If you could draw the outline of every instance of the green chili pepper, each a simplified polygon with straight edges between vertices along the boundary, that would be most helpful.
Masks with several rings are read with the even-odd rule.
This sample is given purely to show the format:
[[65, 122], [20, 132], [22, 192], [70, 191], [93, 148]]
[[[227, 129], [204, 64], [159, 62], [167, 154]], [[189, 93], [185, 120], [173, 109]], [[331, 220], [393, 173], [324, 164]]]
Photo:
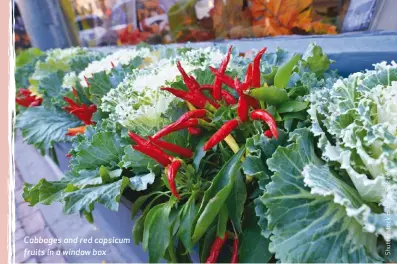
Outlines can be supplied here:
[[268, 104], [277, 105], [282, 103], [288, 100], [289, 99], [286, 90], [284, 89], [277, 88], [273, 86], [269, 87], [263, 87], [255, 89], [247, 90], [244, 93], [260, 101], [264, 101]]
[[287, 85], [292, 73], [292, 71], [294, 67], [298, 63], [301, 58], [300, 54], [296, 54], [287, 62], [280, 67], [276, 73], [274, 79], [274, 85], [278, 88], [286, 88]]

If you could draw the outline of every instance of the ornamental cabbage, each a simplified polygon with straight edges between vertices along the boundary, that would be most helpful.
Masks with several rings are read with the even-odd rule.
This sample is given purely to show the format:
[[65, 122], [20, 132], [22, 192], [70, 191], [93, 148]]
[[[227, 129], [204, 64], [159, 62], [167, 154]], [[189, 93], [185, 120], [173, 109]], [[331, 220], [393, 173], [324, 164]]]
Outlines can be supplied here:
[[[337, 81], [331, 90], [325, 89], [312, 95], [312, 104], [310, 112], [313, 123], [313, 134], [321, 136], [319, 146], [323, 151], [323, 158], [332, 161], [337, 161], [348, 174], [355, 187], [366, 201], [380, 203], [387, 210], [397, 213], [397, 208], [390, 205], [397, 204], [397, 65], [394, 61], [390, 66], [384, 62], [376, 65], [374, 70], [354, 74], [345, 79]], [[393, 237], [397, 237], [397, 231]]]
[[[176, 61], [179, 60], [188, 74], [192, 74], [196, 70], [203, 70], [208, 69], [208, 66], [218, 66], [225, 55], [220, 50], [210, 47], [209, 48], [189, 50], [184, 53], [171, 58], [163, 59], [142, 69], [135, 69], [114, 89], [110, 90], [108, 94], [102, 98], [102, 102], [101, 106], [102, 111], [110, 113], [109, 118], [113, 121], [118, 123], [130, 130], [138, 132], [142, 135], [150, 135], [150, 133], [158, 129], [168, 122], [164, 117], [165, 113], [181, 100], [168, 93], [160, 90], [161, 87], [166, 86], [180, 79], [180, 74], [176, 66]], [[234, 65], [232, 60], [231, 65]]]

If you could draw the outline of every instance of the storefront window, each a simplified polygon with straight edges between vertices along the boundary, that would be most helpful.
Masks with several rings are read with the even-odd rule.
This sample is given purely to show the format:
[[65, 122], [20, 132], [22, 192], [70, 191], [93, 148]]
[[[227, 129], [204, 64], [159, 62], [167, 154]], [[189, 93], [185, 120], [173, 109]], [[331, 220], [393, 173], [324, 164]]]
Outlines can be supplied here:
[[85, 46], [134, 45], [144, 42], [150, 44], [158, 44], [177, 43], [231, 39], [270, 37], [284, 35], [308, 35], [337, 34], [349, 31], [362, 31], [367, 29], [371, 20], [375, 7], [376, 0], [69, 0], [73, 7], [81, 45]]

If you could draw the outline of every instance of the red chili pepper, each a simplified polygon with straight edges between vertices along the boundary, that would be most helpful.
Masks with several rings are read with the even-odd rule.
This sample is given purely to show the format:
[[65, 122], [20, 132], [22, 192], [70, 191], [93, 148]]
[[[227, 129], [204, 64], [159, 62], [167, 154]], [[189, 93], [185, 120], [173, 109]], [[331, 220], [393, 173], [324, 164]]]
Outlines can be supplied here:
[[249, 105], [248, 102], [245, 97], [244, 95], [239, 97], [237, 109], [238, 116], [241, 122], [244, 122], [248, 120]]
[[207, 98], [203, 97], [197, 96], [194, 94], [181, 90], [169, 87], [161, 88], [161, 90], [163, 90], [167, 91], [171, 93], [177, 97], [182, 99], [190, 103], [196, 107], [199, 108], [205, 108], [207, 102]]
[[277, 140], [278, 138], [278, 132], [276, 122], [272, 115], [266, 111], [262, 109], [258, 109], [251, 112], [251, 119], [256, 120], [261, 120], [265, 122], [269, 127], [271, 132]]
[[237, 110], [238, 116], [241, 122], [244, 122], [248, 120], [249, 105], [250, 107], [248, 96], [243, 93], [244, 88], [242, 86], [237, 77], [235, 79], [235, 84], [237, 91], [239, 95], [238, 106]]
[[[229, 105], [233, 105], [237, 103], [237, 101], [234, 96], [227, 91], [225, 90], [221, 90], [222, 97], [224, 98], [226, 103]], [[206, 85], [201, 85], [201, 90], [213, 90], [213, 86], [208, 84]]]
[[269, 138], [272, 138], [273, 137], [273, 133], [269, 130], [266, 130], [264, 133], [265, 136]]
[[247, 95], [246, 94], [246, 99], [252, 108], [253, 107], [255, 109], [259, 109], [260, 107], [260, 106], [257, 100], [254, 98]]
[[167, 175], [168, 183], [169, 183], [172, 194], [178, 199], [180, 199], [180, 197], [177, 190], [175, 182], [175, 179], [178, 171], [181, 165], [181, 161], [179, 160], [175, 160], [168, 166], [167, 171]]
[[39, 98], [35, 100], [28, 106], [31, 107], [40, 106], [42, 102], [43, 99], [41, 98]]
[[[183, 78], [183, 80], [188, 89], [189, 93], [190, 94], [195, 97], [200, 99], [201, 100], [208, 102], [213, 106], [216, 108], [219, 108], [219, 104], [208, 98], [201, 92], [199, 83], [197, 81], [193, 76], [190, 76], [186, 73], [181, 64], [179, 60], [177, 63], [177, 67]], [[203, 107], [198, 107], [201, 108], [205, 108]]]
[[201, 129], [197, 127], [190, 127], [189, 126], [188, 131], [191, 135], [199, 135], [201, 133]]
[[74, 136], [78, 134], [84, 134], [86, 130], [86, 126], [84, 125], [85, 126], [81, 126], [73, 128], [68, 128], [68, 132], [65, 134], [68, 136]]
[[169, 156], [164, 152], [155, 148], [152, 147], [154, 146], [139, 145], [135, 145], [131, 147], [155, 160], [159, 163], [165, 167], [167, 167], [171, 162], [172, 158]]
[[147, 142], [149, 142], [140, 136], [130, 131], [128, 133], [129, 136], [136, 144], [141, 145], [147, 145]]
[[67, 97], [64, 97], [64, 100], [70, 105], [68, 106], [63, 107], [64, 110], [74, 115], [81, 120], [84, 124], [89, 125], [96, 123], [91, 120], [93, 115], [96, 111], [97, 109], [95, 105], [93, 104], [89, 106], [85, 104], [79, 104]]
[[256, 88], [260, 87], [260, 61], [267, 48], [266, 47], [264, 48], [258, 52], [254, 59], [253, 65], [252, 80], [252, 86]]
[[229, 135], [239, 124], [238, 120], [234, 119], [233, 119], [224, 123], [218, 131], [213, 134], [211, 138], [207, 141], [203, 147], [203, 151], [207, 151], [212, 148]]
[[87, 85], [88, 88], [90, 85], [90, 83], [86, 77], [85, 75], [84, 78], [84, 79]]
[[190, 158], [193, 156], [193, 152], [190, 149], [179, 146], [175, 144], [171, 143], [162, 140], [156, 139], [151, 138], [153, 137], [149, 137], [149, 141], [150, 139], [154, 144], [163, 149], [177, 154], [182, 156], [186, 158]]
[[111, 67], [114, 68], [115, 68], [115, 66], [113, 62], [111, 61], [110, 60]]
[[[202, 118], [206, 116], [207, 115], [207, 111], [204, 109], [195, 109], [197, 110], [192, 110], [187, 112], [181, 116], [178, 120], [171, 124], [163, 128], [154, 135], [153, 134], [153, 139], [157, 139], [163, 137], [171, 132], [168, 131], [176, 131], [172, 129], [174, 129], [183, 123], [187, 121], [192, 118]], [[197, 120], [197, 124], [198, 126], [198, 122]]]
[[32, 92], [28, 89], [19, 89], [16, 99], [15, 98], [16, 103], [22, 106], [27, 107], [32, 107], [41, 105], [43, 99], [42, 98], [38, 98], [37, 96], [32, 94]]
[[234, 80], [229, 76], [228, 75], [219, 73], [216, 69], [210, 66], [209, 67], [210, 69], [214, 75], [218, 78], [225, 84], [230, 87], [234, 89], [236, 89], [235, 85], [234, 84]]
[[72, 154], [71, 153], [67, 153], [65, 156], [68, 158], [71, 158], [72, 156]]
[[231, 259], [230, 263], [238, 263], [239, 244], [239, 240], [237, 236], [238, 235], [236, 235], [233, 242], [233, 250]]
[[206, 261], [206, 263], [217, 263], [217, 260], [219, 256], [221, 250], [227, 239], [227, 232], [225, 232], [225, 234], [223, 238], [221, 238], [217, 236], [211, 248], [210, 253]]
[[244, 81], [245, 85], [244, 90], [245, 90], [251, 87], [252, 85], [252, 64], [249, 64], [247, 69]]
[[74, 98], [78, 98], [78, 94], [76, 89], [73, 87], [72, 86], [72, 91], [74, 96], [76, 97]]
[[[219, 100], [221, 99], [222, 81], [218, 76], [216, 76], [214, 81], [213, 90], [213, 97], [215, 100]], [[226, 70], [227, 66], [229, 62], [232, 49], [232, 46], [230, 46], [227, 54], [223, 61], [221, 63], [218, 71], [217, 72], [221, 74], [224, 74]]]
[[180, 62], [181, 61], [177, 61], [177, 67], [182, 76], [183, 80], [187, 87], [188, 87], [189, 91], [193, 91], [195, 90], [192, 84], [193, 84], [191, 79], [185, 71], [182, 66]]

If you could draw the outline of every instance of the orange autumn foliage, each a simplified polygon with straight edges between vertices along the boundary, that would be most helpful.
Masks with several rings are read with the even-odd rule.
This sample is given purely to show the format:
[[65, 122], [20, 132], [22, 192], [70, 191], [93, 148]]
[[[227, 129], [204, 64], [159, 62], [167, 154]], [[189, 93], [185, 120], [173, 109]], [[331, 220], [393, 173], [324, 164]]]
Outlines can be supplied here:
[[254, 35], [257, 37], [285, 35], [293, 34], [293, 30], [295, 29], [309, 33], [320, 34], [336, 34], [336, 27], [332, 25], [323, 23], [319, 21], [313, 21], [312, 16], [313, 11], [312, 6], [313, 0], [251, 0], [251, 11], [253, 19], [252, 23]]

